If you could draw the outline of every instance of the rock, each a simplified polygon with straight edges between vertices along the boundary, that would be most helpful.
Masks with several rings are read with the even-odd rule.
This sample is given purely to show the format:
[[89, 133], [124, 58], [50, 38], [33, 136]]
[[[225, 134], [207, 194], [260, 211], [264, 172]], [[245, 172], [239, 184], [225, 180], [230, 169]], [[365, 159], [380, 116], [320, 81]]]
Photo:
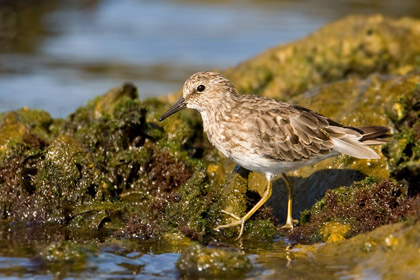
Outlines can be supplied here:
[[354, 77], [363, 79], [372, 73], [380, 73], [402, 75], [412, 72], [419, 68], [420, 47], [417, 43], [420, 38], [420, 20], [407, 18], [397, 19], [386, 18], [380, 15], [372, 16], [357, 16], [350, 16], [327, 25], [310, 35], [300, 40], [272, 48], [253, 58], [227, 70], [226, 74], [238, 88], [241, 93], [256, 94], [283, 99], [288, 99], [314, 87], [332, 82]]
[[288, 234], [290, 239], [302, 242], [336, 241], [337, 239], [348, 238], [364, 232], [373, 230], [385, 224], [399, 222], [416, 215], [420, 206], [420, 196], [414, 197], [408, 197], [406, 189], [403, 185], [398, 184], [388, 179], [375, 179], [368, 176], [365, 180], [355, 183], [349, 187], [342, 187], [332, 190], [328, 190], [324, 198], [319, 201], [309, 210], [302, 212], [301, 217], [300, 226]]
[[[232, 220], [220, 210], [232, 212], [239, 216], [244, 214], [260, 199], [256, 193], [262, 194], [266, 187], [266, 179], [250, 173], [251, 183], [247, 180], [247, 172], [229, 173], [233, 168], [210, 145], [203, 133], [200, 117], [192, 110], [184, 110], [161, 124], [157, 119], [170, 105], [153, 99], [140, 101], [135, 87], [131, 84], [124, 84], [91, 101], [63, 120], [52, 119], [46, 112], [24, 109], [2, 115], [0, 126], [0, 203], [1, 219], [9, 222], [58, 223], [72, 232], [88, 238], [95, 234], [134, 237], [141, 239], [159, 239], [171, 232], [185, 240], [195, 240], [205, 243], [215, 240], [236, 238], [239, 227], [216, 232], [214, 227]], [[414, 197], [418, 189], [412, 187], [418, 180], [417, 126], [418, 98], [413, 89], [420, 83], [419, 66], [420, 48], [418, 42], [420, 21], [412, 19], [393, 20], [379, 16], [353, 16], [328, 25], [302, 40], [274, 48], [225, 72], [240, 91], [284, 99], [312, 109], [346, 125], [385, 125], [394, 127], [395, 136], [379, 160], [357, 160], [343, 155], [289, 174], [295, 186], [295, 217], [323, 197], [326, 190], [347, 186], [357, 186], [357, 182], [369, 175], [385, 178], [391, 176], [410, 186], [408, 193]], [[244, 239], [271, 239], [275, 233], [273, 213], [281, 220], [285, 218], [286, 193], [281, 180], [275, 180], [270, 207], [262, 207], [246, 224]], [[313, 228], [316, 235], [329, 232], [321, 217]], [[342, 236], [347, 238], [356, 232], [356, 223]], [[403, 187], [393, 182], [397, 189], [403, 193]], [[338, 215], [335, 222], [344, 225]], [[384, 219], [377, 226], [391, 221]], [[311, 219], [317, 216], [311, 211]], [[380, 154], [380, 146], [375, 150]]]
[[250, 260], [244, 255], [236, 251], [225, 248], [217, 248], [205, 247], [196, 243], [191, 245], [183, 251], [177, 263], [177, 267], [180, 271], [181, 277], [196, 278], [225, 278], [236, 279], [244, 277], [246, 273], [250, 271], [252, 267]]
[[73, 211], [79, 207], [93, 202], [101, 192], [101, 188], [103, 185], [99, 172], [95, 169], [92, 158], [88, 151], [78, 140], [73, 137], [65, 135], [61, 135], [45, 150], [44, 159], [38, 158], [38, 163], [35, 168], [34, 174], [28, 183], [34, 191], [27, 197], [20, 210], [15, 210], [19, 214], [15, 217], [16, 221], [22, 221], [51, 222], [62, 223], [73, 218]]
[[0, 150], [5, 151], [10, 141], [23, 142], [26, 132], [26, 127], [15, 112], [10, 112], [3, 117], [0, 124]]
[[409, 90], [404, 94], [397, 94], [388, 105], [387, 113], [391, 121], [394, 128], [394, 136], [391, 142], [384, 148], [383, 152], [387, 156], [389, 168], [392, 176], [397, 179], [403, 182], [409, 186], [409, 195], [413, 196], [420, 193], [420, 122], [419, 118], [420, 110], [420, 77], [417, 77], [417, 83]]
[[416, 279], [420, 277], [420, 259], [417, 254], [420, 249], [420, 244], [418, 238], [418, 234], [420, 230], [420, 222], [409, 222], [383, 226], [371, 232], [365, 234], [361, 234], [348, 240], [341, 241], [336, 243], [328, 243], [323, 246], [318, 246], [312, 254], [318, 264], [331, 265], [330, 260], [339, 257], [342, 266], [344, 262], [349, 268], [348, 275], [358, 275], [363, 278], [369, 278], [373, 277], [395, 279]]

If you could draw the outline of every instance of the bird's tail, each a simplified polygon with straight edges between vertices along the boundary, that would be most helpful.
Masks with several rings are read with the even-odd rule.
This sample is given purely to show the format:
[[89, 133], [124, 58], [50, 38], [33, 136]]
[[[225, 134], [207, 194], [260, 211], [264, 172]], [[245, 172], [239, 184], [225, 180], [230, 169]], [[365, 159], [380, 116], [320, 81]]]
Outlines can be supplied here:
[[386, 138], [390, 136], [388, 128], [379, 126], [357, 127], [344, 127], [330, 126], [329, 128], [333, 131], [333, 135], [332, 140], [334, 144], [334, 150], [339, 152], [345, 154], [358, 158], [367, 159], [376, 159], [380, 156], [373, 150], [366, 146], [371, 145], [383, 144], [387, 142]]
[[362, 136], [363, 137], [358, 140], [361, 142], [365, 144], [366, 145], [374, 145], [387, 143], [389, 140], [387, 139], [391, 136], [389, 128], [380, 126], [367, 126], [365, 127], [356, 127], [356, 129], [361, 131]]

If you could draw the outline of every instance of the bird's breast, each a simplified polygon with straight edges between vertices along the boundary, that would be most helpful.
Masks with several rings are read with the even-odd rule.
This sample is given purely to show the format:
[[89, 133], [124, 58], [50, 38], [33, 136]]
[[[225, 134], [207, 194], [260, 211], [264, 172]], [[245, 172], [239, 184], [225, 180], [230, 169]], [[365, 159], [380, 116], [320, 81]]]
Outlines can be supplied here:
[[[205, 132], [210, 142], [223, 154], [227, 157], [236, 162], [239, 155], [243, 154], [252, 154], [256, 152], [251, 146], [252, 143], [250, 133], [246, 127], [246, 122], [240, 121], [234, 118], [234, 115], [230, 114], [224, 114], [220, 111], [211, 115], [206, 113], [202, 114], [203, 126]], [[225, 117], [229, 115], [229, 118]]]

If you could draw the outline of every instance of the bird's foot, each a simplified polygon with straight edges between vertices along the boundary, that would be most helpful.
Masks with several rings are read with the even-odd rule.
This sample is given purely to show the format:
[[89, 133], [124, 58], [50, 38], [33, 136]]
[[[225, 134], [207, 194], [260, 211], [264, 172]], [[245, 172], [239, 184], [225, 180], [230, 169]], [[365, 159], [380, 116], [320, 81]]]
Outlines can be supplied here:
[[215, 228], [214, 229], [214, 230], [218, 230], [223, 228], [227, 228], [240, 225], [241, 226], [239, 236], [234, 240], [237, 240], [242, 236], [244, 228], [244, 225], [246, 221], [247, 220], [243, 218], [245, 217], [240, 218], [236, 215], [232, 213], [222, 210], [221, 212], [230, 216], [236, 220], [235, 222], [223, 225], [220, 225]]
[[298, 224], [299, 222], [298, 220], [292, 219], [285, 222], [287, 223], [280, 228], [284, 229], [293, 230], [294, 226]]

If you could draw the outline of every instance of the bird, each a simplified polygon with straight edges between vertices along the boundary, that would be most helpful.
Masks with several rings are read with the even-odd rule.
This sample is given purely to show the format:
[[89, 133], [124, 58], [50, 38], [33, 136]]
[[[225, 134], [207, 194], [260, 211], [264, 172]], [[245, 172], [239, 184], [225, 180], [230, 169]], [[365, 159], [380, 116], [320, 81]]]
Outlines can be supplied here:
[[342, 125], [318, 113], [303, 107], [255, 95], [245, 94], [239, 94], [233, 84], [220, 73], [208, 71], [194, 73], [185, 82], [183, 86], [183, 95], [170, 109], [159, 118], [159, 122], [185, 108], [195, 109], [200, 113], [203, 123], [203, 128], [210, 142], [225, 156], [238, 165], [248, 170], [265, 174], [267, 181], [267, 186], [260, 200], [242, 217], [224, 210], [221, 212], [235, 219], [232, 223], [216, 226], [216, 230], [240, 225], [238, 240], [243, 234], [245, 222], [271, 197], [273, 179], [280, 174], [288, 190], [288, 202], [286, 223], [283, 228], [292, 229], [297, 222], [292, 217], [293, 193], [293, 186], [286, 173], [311, 165], [331, 157], [343, 154], [362, 159], [378, 159], [379, 155], [368, 146], [385, 143], [389, 132], [388, 128], [380, 126], [351, 127]]

